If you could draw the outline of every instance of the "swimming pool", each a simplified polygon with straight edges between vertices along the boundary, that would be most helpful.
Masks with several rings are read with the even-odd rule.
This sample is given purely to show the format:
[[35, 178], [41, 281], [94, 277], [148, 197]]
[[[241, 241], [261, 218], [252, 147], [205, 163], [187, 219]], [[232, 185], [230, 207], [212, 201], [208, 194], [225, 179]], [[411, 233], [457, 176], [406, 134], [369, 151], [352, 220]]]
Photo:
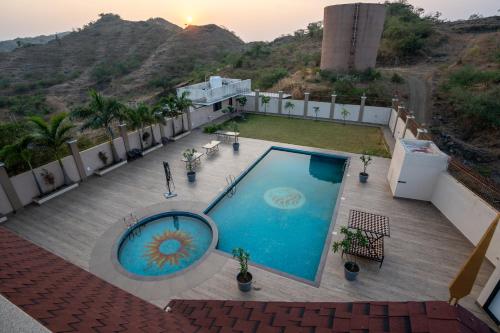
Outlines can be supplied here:
[[209, 206], [205, 213], [213, 219], [219, 231], [219, 238], [217, 249], [229, 253], [236, 247], [241, 247], [250, 252], [252, 262], [308, 282], [317, 282], [326, 242], [340, 191], [345, 169], [348, 159], [344, 157], [276, 147], [272, 147], [237, 180], [234, 187], [228, 189]]
[[213, 231], [209, 223], [202, 217], [192, 213], [182, 212], [166, 212], [161, 214], [150, 216], [140, 221], [130, 229], [123, 234], [119, 242], [117, 257], [120, 264], [127, 272], [139, 277], [157, 277], [175, 274], [187, 268], [201, 259], [211, 246], [215, 246]]

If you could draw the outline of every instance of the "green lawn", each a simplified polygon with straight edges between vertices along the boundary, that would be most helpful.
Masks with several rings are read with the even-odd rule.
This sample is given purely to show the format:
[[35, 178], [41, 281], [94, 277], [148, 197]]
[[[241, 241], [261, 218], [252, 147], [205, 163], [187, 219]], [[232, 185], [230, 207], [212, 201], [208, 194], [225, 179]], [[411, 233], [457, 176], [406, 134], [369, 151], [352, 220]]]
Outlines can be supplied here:
[[242, 120], [238, 121], [239, 129], [242, 137], [253, 138], [299, 145], [315, 147], [355, 153], [365, 153], [378, 156], [386, 157], [390, 157], [381, 129], [376, 127], [352, 125], [322, 121], [307, 120], [274, 116], [255, 115], [251, 114], [245, 116], [247, 120]]

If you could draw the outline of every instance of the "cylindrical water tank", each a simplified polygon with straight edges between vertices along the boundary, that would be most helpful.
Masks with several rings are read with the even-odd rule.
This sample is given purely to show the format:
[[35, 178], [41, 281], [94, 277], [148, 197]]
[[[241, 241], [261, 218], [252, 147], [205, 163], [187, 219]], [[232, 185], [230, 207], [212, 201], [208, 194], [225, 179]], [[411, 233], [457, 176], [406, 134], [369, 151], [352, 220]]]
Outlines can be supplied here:
[[361, 71], [371, 67], [375, 67], [378, 50], [384, 26], [386, 8], [384, 4], [358, 3], [337, 5], [325, 7], [324, 12], [324, 26], [322, 50], [321, 65], [321, 70], [345, 71], [352, 70]]

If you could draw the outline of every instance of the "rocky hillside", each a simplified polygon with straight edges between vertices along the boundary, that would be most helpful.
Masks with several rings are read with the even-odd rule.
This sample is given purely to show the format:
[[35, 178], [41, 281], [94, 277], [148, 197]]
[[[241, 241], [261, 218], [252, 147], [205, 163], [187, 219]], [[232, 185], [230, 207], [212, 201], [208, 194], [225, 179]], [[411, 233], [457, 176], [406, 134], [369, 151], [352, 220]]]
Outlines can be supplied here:
[[63, 32], [58, 34], [46, 35], [42, 35], [34, 37], [17, 38], [10, 40], [0, 41], [0, 52], [11, 52], [17, 48], [24, 47], [29, 47], [35, 45], [46, 44], [54, 39], [61, 38], [65, 36], [71, 32]]
[[186, 77], [195, 68], [215, 61], [225, 49], [237, 49], [243, 45], [242, 41], [232, 33], [215, 25], [211, 25], [198, 27], [194, 26], [183, 29], [162, 19], [151, 19], [146, 21], [134, 22], [123, 20], [118, 15], [104, 14], [98, 21], [90, 23], [81, 29], [43, 45], [36, 45], [19, 48], [9, 53], [0, 53], [0, 114], [3, 106], [4, 113], [18, 96], [43, 96], [48, 104], [49, 108], [65, 108], [83, 100], [89, 88], [97, 88], [105, 93], [131, 99], [142, 98], [144, 94], [151, 95], [161, 90], [161, 79], [168, 84], [176, 78]]

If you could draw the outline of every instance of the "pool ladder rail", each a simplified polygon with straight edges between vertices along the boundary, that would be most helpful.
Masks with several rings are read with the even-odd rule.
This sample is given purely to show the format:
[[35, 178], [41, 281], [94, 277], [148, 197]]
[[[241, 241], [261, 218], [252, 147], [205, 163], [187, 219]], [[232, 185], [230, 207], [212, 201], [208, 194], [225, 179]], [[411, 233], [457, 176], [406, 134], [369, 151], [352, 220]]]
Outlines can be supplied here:
[[226, 196], [230, 198], [234, 196], [236, 192], [236, 179], [234, 176], [230, 175], [229, 175], [227, 176], [226, 177], [226, 181], [228, 189]]
[[123, 222], [127, 230], [131, 230], [132, 228], [132, 231], [128, 233], [127, 238], [128, 236], [129, 240], [133, 239], [136, 237], [141, 235], [143, 226], [142, 225], [137, 228], [134, 228], [139, 221], [139, 220], [133, 213], [129, 213], [131, 214], [123, 218]]

